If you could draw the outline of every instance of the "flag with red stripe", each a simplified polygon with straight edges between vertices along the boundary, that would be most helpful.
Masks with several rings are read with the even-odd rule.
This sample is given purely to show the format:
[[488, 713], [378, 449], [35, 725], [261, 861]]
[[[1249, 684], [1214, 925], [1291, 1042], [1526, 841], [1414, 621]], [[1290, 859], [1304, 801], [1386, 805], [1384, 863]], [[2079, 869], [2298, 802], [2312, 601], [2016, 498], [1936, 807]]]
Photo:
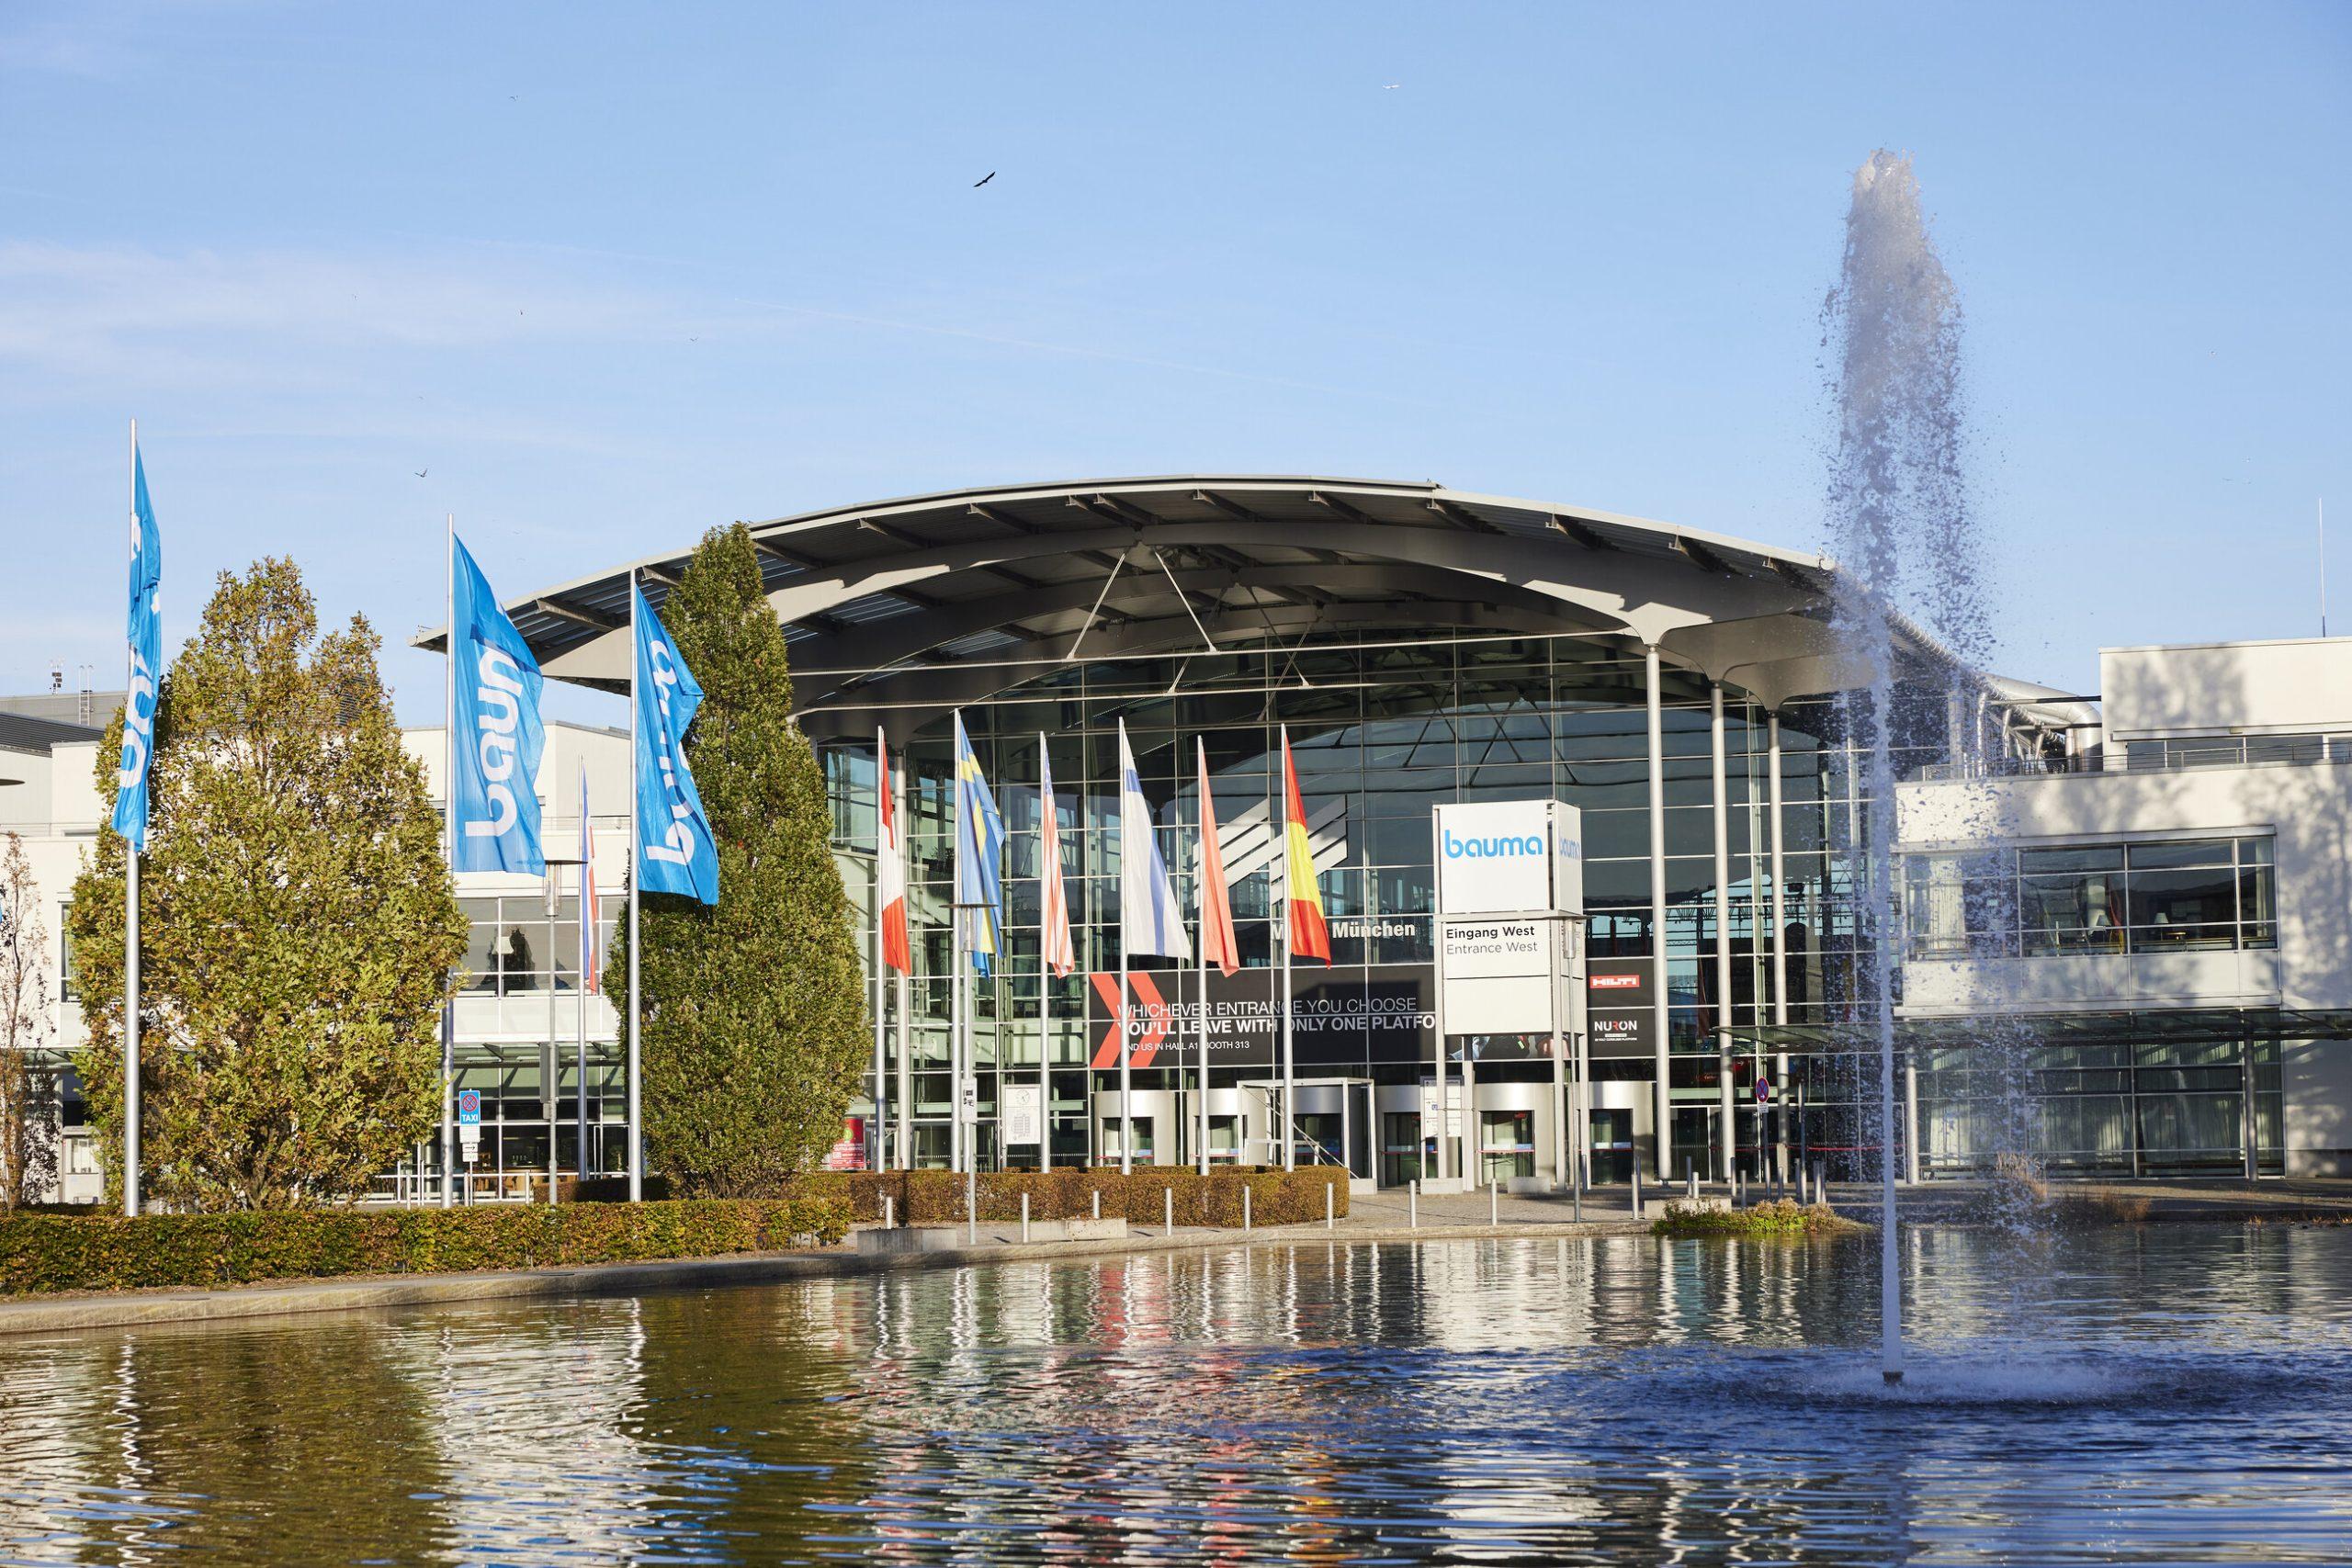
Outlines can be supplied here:
[[1200, 825], [1199, 920], [1201, 949], [1204, 960], [1214, 961], [1226, 977], [1234, 975], [1240, 965], [1204, 740], [1196, 738]]
[[903, 852], [886, 740], [877, 729], [877, 777], [880, 799], [876, 844], [876, 897], [880, 908], [882, 959], [886, 965], [903, 974], [911, 972], [910, 946], [907, 916]]

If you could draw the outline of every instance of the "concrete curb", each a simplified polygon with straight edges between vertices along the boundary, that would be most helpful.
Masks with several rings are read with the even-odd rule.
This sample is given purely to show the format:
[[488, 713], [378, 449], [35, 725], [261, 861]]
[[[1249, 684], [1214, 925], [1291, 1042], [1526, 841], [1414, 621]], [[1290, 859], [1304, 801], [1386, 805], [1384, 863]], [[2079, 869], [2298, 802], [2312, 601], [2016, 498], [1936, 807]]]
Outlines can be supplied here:
[[[494, 1272], [310, 1282], [215, 1290], [0, 1301], [0, 1337], [130, 1326], [198, 1325], [368, 1309], [430, 1306], [477, 1302], [595, 1298], [658, 1291], [718, 1288], [1009, 1261], [1070, 1259], [1274, 1243], [1291, 1246], [1529, 1238], [1647, 1235], [1647, 1224], [1620, 1220], [1408, 1227], [1323, 1228], [1319, 1224], [1266, 1228], [1136, 1233], [1124, 1240], [1020, 1244], [1015, 1240], [923, 1253], [860, 1254], [848, 1249]], [[1018, 1235], [996, 1226], [982, 1226], [983, 1235]]]

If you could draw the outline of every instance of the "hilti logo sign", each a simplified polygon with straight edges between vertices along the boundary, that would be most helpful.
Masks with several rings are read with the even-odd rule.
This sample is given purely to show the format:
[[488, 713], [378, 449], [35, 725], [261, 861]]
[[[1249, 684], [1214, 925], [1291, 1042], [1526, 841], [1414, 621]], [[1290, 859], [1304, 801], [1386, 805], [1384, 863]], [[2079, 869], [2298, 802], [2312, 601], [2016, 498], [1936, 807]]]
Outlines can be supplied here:
[[1593, 990], [1636, 989], [1641, 988], [1642, 977], [1639, 974], [1594, 974], [1589, 977], [1589, 987]]

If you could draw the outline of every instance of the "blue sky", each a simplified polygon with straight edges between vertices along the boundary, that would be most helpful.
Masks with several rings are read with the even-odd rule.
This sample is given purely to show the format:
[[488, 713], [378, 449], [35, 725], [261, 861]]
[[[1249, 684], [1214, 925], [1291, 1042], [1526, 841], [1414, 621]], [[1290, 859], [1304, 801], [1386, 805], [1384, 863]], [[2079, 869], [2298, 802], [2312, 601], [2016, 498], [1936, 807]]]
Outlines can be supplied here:
[[[52, 659], [119, 682], [124, 420], [138, 415], [166, 545], [166, 646], [185, 637], [214, 572], [273, 552], [299, 558], [328, 613], [372, 617], [407, 719], [438, 717], [440, 665], [401, 645], [439, 613], [444, 511], [508, 597], [694, 537], [713, 523], [976, 483], [1212, 469], [1400, 477], [1644, 514], [1782, 545], [1820, 547], [1825, 430], [1817, 311], [1835, 274], [1849, 174], [1876, 146], [1909, 150], [1965, 309], [1977, 495], [2001, 561], [2007, 671], [2090, 690], [2098, 645], [2315, 631], [2314, 498], [2337, 501], [2338, 626], [2352, 630], [2352, 6], [1159, 6], [52, 5], [17, 0], [0, 20], [0, 538], [8, 566], [0, 690], [38, 689]], [[620, 722], [619, 704], [582, 695], [564, 710]]]

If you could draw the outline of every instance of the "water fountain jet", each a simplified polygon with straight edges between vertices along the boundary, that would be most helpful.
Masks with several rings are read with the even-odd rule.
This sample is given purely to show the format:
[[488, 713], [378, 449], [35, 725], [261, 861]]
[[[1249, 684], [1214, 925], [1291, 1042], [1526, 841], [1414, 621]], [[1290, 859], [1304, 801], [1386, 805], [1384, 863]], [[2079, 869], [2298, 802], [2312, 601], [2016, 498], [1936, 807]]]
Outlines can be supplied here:
[[1827, 497], [1832, 551], [1839, 562], [1834, 623], [1850, 671], [1842, 703], [1849, 745], [1859, 737], [1857, 795], [1870, 804], [1854, 824], [1861, 965], [1851, 1003], [1878, 1045], [1882, 1192], [1882, 1371], [1886, 1386], [1903, 1381], [1903, 1346], [1895, 1198], [1897, 1135], [1891, 968], [1898, 931], [1894, 869], [1895, 620], [1907, 612], [1930, 622], [1962, 660], [1984, 652], [1986, 618], [1977, 574], [1973, 522], [1962, 480], [1958, 298], [1928, 232], [1909, 158], [1881, 150], [1854, 174], [1840, 276], [1823, 310], [1825, 344], [1833, 357], [1837, 430]]

